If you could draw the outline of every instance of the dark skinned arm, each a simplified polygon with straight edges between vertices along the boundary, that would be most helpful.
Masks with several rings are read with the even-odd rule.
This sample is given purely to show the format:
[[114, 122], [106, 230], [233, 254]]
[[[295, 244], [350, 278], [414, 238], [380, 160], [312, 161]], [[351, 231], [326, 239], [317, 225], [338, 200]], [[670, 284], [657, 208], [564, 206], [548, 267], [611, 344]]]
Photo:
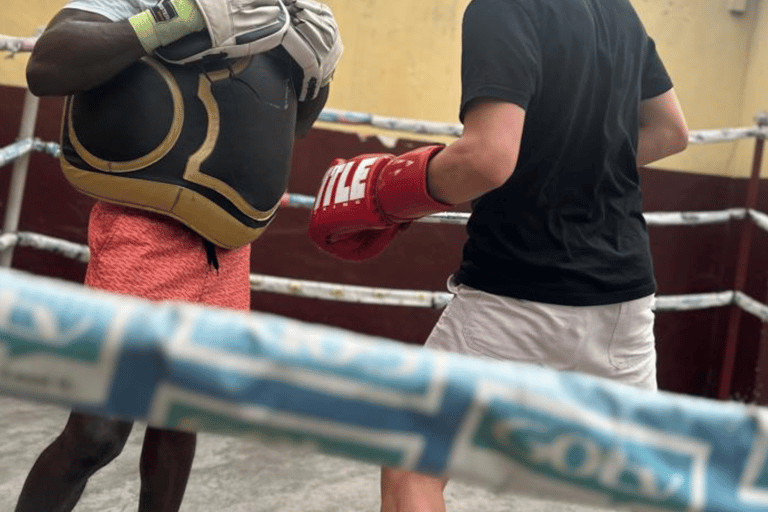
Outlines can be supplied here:
[[54, 17], [38, 40], [29, 59], [26, 72], [28, 86], [32, 93], [38, 96], [58, 96], [67, 95], [92, 88], [106, 81], [146, 54], [135, 33], [128, 21], [113, 22], [103, 16], [84, 11], [69, 9], [63, 9]]
[[297, 118], [295, 131], [296, 137], [300, 138], [305, 136], [310, 130], [320, 114], [326, 103], [329, 92], [329, 86], [325, 86], [320, 89], [317, 96], [311, 100], [298, 103], [297, 110]]

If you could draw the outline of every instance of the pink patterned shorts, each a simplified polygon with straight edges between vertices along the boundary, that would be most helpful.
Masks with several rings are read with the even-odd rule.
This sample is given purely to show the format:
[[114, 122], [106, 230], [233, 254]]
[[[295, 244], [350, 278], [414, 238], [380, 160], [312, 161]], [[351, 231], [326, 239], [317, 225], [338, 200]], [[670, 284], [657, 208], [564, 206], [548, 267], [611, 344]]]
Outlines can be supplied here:
[[216, 247], [219, 270], [214, 269], [208, 259], [202, 238], [178, 221], [163, 215], [104, 202], [97, 202], [90, 214], [88, 239], [91, 253], [84, 285], [105, 290], [155, 300], [183, 301], [241, 310], [250, 310], [250, 244], [232, 251]]

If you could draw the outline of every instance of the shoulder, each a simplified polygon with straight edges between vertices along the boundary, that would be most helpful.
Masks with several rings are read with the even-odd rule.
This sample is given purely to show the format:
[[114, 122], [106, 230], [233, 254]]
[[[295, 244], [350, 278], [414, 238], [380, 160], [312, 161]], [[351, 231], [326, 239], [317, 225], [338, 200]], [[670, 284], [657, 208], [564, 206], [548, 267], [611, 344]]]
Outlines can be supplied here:
[[541, 16], [540, 9], [530, 0], [472, 0], [465, 9], [463, 17], [463, 25], [465, 30], [474, 30], [480, 34], [484, 33], [489, 37], [497, 35], [496, 32], [500, 31], [508, 34], [514, 33], [521, 28], [527, 30], [539, 24], [537, 19]]

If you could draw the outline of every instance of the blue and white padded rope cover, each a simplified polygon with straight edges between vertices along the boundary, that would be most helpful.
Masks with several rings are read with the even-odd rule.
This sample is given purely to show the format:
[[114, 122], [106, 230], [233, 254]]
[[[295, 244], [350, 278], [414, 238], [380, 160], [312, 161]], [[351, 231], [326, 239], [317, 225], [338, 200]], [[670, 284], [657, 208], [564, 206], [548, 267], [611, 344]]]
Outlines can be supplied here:
[[762, 408], [663, 393], [652, 394], [594, 377], [435, 352], [379, 338], [265, 314], [233, 312], [176, 303], [157, 304], [83, 288], [78, 285], [4, 269], [0, 273], [0, 393], [101, 414], [141, 420], [159, 426], [280, 440], [378, 465], [388, 465], [469, 480], [498, 491], [509, 491], [578, 503], [646, 510], [732, 512], [768, 511], [768, 413]]

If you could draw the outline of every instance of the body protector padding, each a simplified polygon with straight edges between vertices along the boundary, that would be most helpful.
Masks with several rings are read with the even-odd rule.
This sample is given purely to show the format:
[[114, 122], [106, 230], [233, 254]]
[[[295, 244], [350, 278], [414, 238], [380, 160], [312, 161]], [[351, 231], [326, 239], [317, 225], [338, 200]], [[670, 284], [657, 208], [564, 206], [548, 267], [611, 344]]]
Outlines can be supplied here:
[[218, 62], [215, 67], [179, 66], [144, 57], [100, 87], [66, 98], [62, 127], [60, 160], [65, 176], [76, 189], [94, 198], [165, 214], [177, 219], [211, 242], [225, 248], [237, 248], [255, 240], [272, 220], [288, 184], [296, 118], [296, 94], [291, 79], [289, 61], [279, 54], [269, 52], [235, 60]]

